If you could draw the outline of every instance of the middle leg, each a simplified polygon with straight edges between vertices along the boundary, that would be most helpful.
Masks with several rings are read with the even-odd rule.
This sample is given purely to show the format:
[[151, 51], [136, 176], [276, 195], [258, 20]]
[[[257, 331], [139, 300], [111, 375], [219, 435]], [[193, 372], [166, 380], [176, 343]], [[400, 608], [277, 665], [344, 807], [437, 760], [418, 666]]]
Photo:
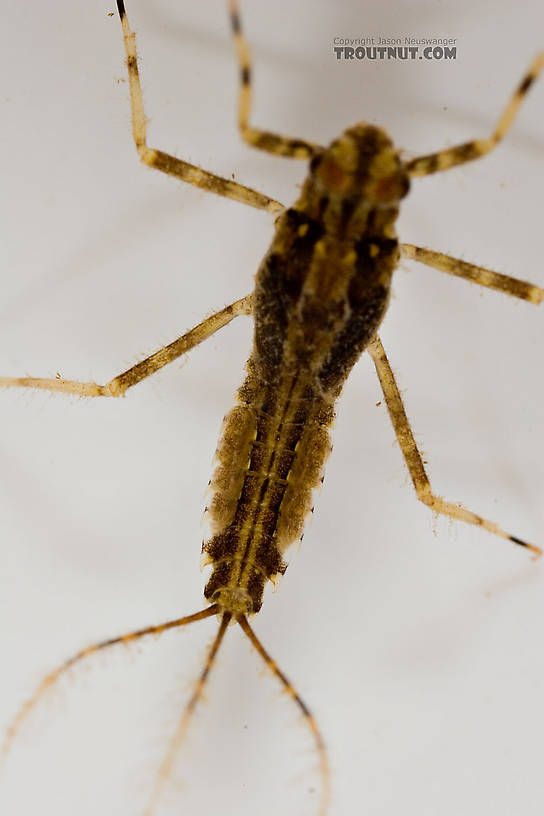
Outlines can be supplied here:
[[86, 382], [67, 380], [60, 378], [42, 378], [28, 377], [18, 378], [0, 377], [0, 387], [28, 387], [89, 397], [119, 397], [124, 395], [127, 389], [142, 381], [190, 350], [211, 336], [218, 330], [228, 324], [236, 317], [243, 314], [251, 315], [252, 309], [253, 295], [250, 294], [226, 307], [203, 321], [181, 337], [164, 347], [117, 376], [104, 385], [100, 385], [94, 382]]
[[538, 558], [543, 551], [538, 547], [509, 534], [496, 524], [466, 509], [458, 504], [447, 502], [433, 493], [421, 456], [416, 444], [392, 370], [379, 337], [376, 335], [367, 348], [373, 360], [384, 395], [391, 421], [414, 486], [417, 498], [439, 515], [445, 515], [475, 525], [532, 551]]
[[400, 244], [401, 258], [414, 260], [433, 268], [464, 279], [482, 286], [494, 289], [537, 305], [544, 301], [544, 289], [525, 281], [466, 262], [448, 255], [410, 244]]

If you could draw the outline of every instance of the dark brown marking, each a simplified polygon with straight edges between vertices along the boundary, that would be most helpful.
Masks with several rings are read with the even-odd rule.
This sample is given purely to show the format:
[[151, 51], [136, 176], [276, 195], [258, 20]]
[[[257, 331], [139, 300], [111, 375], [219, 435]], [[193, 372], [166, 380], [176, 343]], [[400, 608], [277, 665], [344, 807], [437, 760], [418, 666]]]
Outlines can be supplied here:
[[454, 152], [457, 162], [462, 163], [478, 158], [481, 154], [481, 151], [476, 141], [471, 141], [455, 147]]
[[534, 545], [530, 545], [530, 544], [522, 540], [517, 537], [510, 535], [509, 537], [512, 542], [524, 547], [531, 549], [534, 549]]
[[233, 34], [238, 35], [241, 31], [241, 24], [239, 14], [235, 11], [231, 11], [230, 16], [231, 23], [232, 29]]
[[529, 90], [536, 78], [534, 75], [527, 75], [522, 81], [519, 86], [518, 90], [518, 94], [523, 95]]

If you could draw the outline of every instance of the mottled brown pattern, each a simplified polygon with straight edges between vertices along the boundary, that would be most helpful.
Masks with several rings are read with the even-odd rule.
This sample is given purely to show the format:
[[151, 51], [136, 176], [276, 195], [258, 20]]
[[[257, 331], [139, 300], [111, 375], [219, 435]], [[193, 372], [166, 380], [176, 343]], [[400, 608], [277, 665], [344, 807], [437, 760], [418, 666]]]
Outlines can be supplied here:
[[378, 127], [358, 124], [314, 157], [299, 200], [278, 219], [274, 239], [257, 275], [254, 296], [255, 338], [247, 377], [238, 394], [240, 403], [228, 415], [217, 453], [219, 463], [211, 482], [214, 493], [210, 508], [213, 534], [203, 549], [214, 566], [204, 597], [236, 615], [259, 611], [265, 582], [286, 569], [281, 556], [293, 541], [302, 535], [305, 518], [312, 505], [312, 492], [322, 479], [324, 464], [331, 447], [328, 429], [334, 418], [334, 404], [350, 369], [375, 333], [387, 307], [391, 275], [400, 255], [394, 229], [400, 198], [407, 192], [409, 180], [388, 137]]

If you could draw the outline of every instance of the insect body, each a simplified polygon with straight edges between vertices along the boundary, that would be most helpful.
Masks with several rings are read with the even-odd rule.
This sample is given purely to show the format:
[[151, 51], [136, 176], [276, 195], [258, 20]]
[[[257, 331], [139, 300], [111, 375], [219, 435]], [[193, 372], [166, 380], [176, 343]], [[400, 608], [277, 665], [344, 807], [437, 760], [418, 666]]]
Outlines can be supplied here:
[[255, 345], [248, 366], [248, 376], [239, 393], [240, 402], [227, 418], [219, 453], [221, 463], [212, 482], [215, 494], [210, 510], [216, 533], [205, 549], [215, 568], [205, 591], [206, 598], [235, 615], [259, 611], [265, 581], [285, 569], [281, 556], [288, 545], [302, 534], [305, 517], [311, 506], [312, 489], [319, 483], [330, 444], [327, 429], [334, 417], [333, 408], [347, 374], [376, 331], [387, 306], [391, 276], [400, 255], [394, 229], [399, 201], [409, 188], [408, 176], [386, 135], [376, 127], [362, 125], [349, 130], [329, 148], [314, 156], [310, 175], [296, 204], [278, 218], [274, 240], [257, 275], [254, 295]]
[[418, 497], [435, 511], [483, 528], [540, 554], [540, 550], [501, 529], [497, 524], [434, 495], [407, 420], [397, 386], [377, 333], [387, 307], [392, 273], [401, 257], [416, 259], [428, 265], [534, 303], [542, 302], [543, 289], [424, 248], [398, 242], [395, 226], [400, 201], [408, 191], [410, 178], [440, 171], [482, 156], [493, 148], [510, 127], [521, 100], [544, 65], [543, 55], [534, 60], [491, 137], [403, 163], [385, 132], [365, 122], [350, 128], [327, 148], [253, 129], [249, 124], [250, 78], [249, 58], [235, 2], [229, 5], [241, 72], [239, 123], [243, 138], [255, 147], [284, 156], [310, 160], [309, 172], [298, 201], [288, 209], [270, 197], [207, 172], [148, 145], [134, 34], [130, 30], [122, 0], [118, 0], [129, 71], [135, 146], [145, 164], [201, 188], [263, 210], [277, 217], [273, 242], [259, 269], [254, 292], [199, 324], [193, 330], [103, 385], [61, 379], [1, 378], [0, 385], [34, 387], [93, 397], [116, 397], [212, 335], [238, 315], [253, 313], [255, 321], [254, 346], [236, 405], [227, 416], [218, 449], [209, 508], [212, 535], [203, 548], [212, 572], [204, 593], [210, 605], [200, 612], [88, 647], [49, 674], [19, 714], [8, 732], [8, 744], [40, 696], [67, 668], [95, 651], [218, 614], [220, 627], [199, 680], [161, 766], [149, 808], [149, 813], [169, 775], [184, 731], [201, 693], [229, 622], [237, 622], [298, 705], [314, 735], [319, 752], [323, 782], [322, 813], [328, 804], [328, 769], [323, 739], [309, 710], [255, 636], [246, 617], [260, 610], [265, 582], [285, 570], [284, 551], [301, 533], [330, 448], [329, 429], [344, 380], [363, 350], [368, 350], [375, 364], [387, 406]]

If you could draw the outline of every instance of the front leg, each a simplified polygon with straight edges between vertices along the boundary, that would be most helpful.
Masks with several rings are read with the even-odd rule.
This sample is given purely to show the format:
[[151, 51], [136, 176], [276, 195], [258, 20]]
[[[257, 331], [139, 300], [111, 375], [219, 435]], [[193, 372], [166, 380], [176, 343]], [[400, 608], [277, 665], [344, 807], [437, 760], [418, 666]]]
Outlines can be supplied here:
[[146, 127], [147, 123], [138, 68], [138, 57], [134, 32], [130, 28], [123, 0], [117, 0], [117, 6], [122, 28], [129, 82], [132, 117], [132, 132], [135, 145], [142, 162], [150, 167], [201, 189], [277, 215], [283, 211], [284, 207], [281, 203], [257, 191], [216, 175], [163, 151], [149, 147], [147, 143]]
[[509, 100], [493, 132], [489, 137], [477, 139], [427, 155], [415, 158], [406, 163], [405, 167], [409, 175], [413, 177], [420, 177], [449, 169], [484, 156], [494, 149], [509, 131], [517, 116], [521, 103], [531, 87], [544, 68], [544, 52], [540, 52], [534, 59]]

